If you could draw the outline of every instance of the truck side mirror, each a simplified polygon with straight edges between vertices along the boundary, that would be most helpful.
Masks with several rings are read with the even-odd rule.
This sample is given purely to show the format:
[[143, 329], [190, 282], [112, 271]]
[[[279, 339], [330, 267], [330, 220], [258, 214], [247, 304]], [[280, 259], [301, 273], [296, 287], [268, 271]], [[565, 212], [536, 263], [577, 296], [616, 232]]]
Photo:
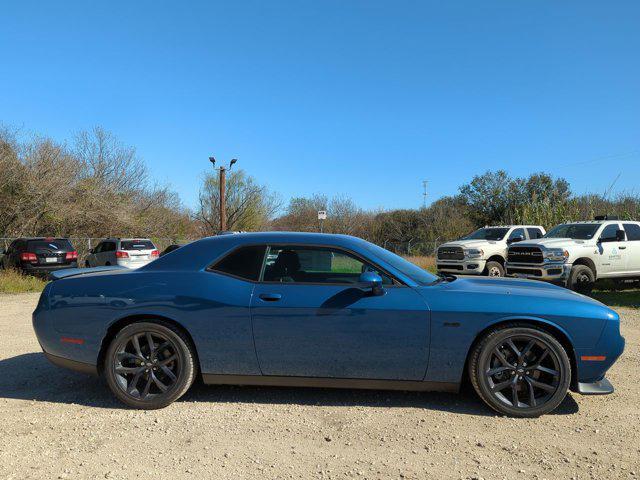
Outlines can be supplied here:
[[514, 237], [507, 240], [507, 243], [512, 244], [510, 243], [515, 243], [519, 242], [524, 241], [524, 237], [522, 235], [518, 235]]

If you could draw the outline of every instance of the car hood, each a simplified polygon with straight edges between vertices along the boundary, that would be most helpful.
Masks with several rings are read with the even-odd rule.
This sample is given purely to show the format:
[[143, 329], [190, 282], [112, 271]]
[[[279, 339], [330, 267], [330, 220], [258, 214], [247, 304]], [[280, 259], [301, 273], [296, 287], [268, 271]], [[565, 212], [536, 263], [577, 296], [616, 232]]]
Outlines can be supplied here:
[[484, 240], [468, 239], [466, 240], [460, 240], [448, 242], [441, 245], [441, 247], [450, 247], [457, 246], [465, 248], [480, 248], [489, 244], [496, 244], [500, 242], [489, 240]]
[[569, 246], [584, 246], [589, 244], [589, 240], [579, 240], [567, 238], [544, 238], [540, 239], [532, 240], [516, 243], [512, 246], [540, 246], [546, 248], [565, 248]]
[[525, 298], [540, 301], [546, 299], [550, 300], [567, 301], [600, 306], [605, 306], [596, 300], [565, 288], [550, 283], [533, 280], [509, 278], [470, 277], [458, 277], [453, 281], [442, 284], [442, 290], [464, 294], [490, 295], [494, 298], [502, 297], [514, 302], [514, 307], [518, 307], [519, 299]]

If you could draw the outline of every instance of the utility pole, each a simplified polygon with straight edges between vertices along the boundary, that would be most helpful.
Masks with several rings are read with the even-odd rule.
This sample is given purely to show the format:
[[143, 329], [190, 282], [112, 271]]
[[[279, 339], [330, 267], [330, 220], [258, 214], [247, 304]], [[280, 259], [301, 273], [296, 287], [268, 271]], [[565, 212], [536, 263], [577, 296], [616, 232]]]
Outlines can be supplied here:
[[215, 167], [216, 159], [212, 156], [208, 158], [215, 170], [218, 170], [219, 192], [219, 216], [220, 232], [223, 232], [227, 230], [226, 203], [226, 175], [227, 169], [230, 169], [238, 160], [233, 158], [230, 162], [228, 167], [223, 165], [217, 168]]
[[427, 204], [427, 190], [428, 182], [427, 180], [423, 180], [422, 185], [423, 183], [423, 208], [426, 208]]

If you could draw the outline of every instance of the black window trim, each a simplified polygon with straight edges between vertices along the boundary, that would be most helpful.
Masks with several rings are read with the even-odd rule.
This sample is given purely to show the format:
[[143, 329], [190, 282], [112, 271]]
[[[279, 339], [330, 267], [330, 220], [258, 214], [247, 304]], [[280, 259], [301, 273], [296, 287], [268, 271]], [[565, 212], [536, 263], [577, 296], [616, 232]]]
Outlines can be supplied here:
[[[269, 285], [293, 285], [334, 286], [353, 286], [356, 284], [350, 283], [300, 282], [288, 282], [264, 281], [263, 278], [266, 265], [266, 260], [272, 247], [294, 247], [325, 248], [337, 250], [347, 253], [363, 263], [374, 267], [392, 280], [393, 284], [384, 286], [390, 288], [407, 287], [406, 283], [401, 280], [374, 262], [364, 257], [360, 254], [347, 248], [339, 246], [324, 244], [311, 244], [291, 242], [281, 242], [273, 243], [257, 242], [239, 245], [232, 249], [224, 253], [205, 268], [205, 271], [234, 278], [249, 283]], [[257, 281], [241, 277], [228, 273], [219, 271], [214, 268], [217, 264], [240, 249], [253, 246], [265, 246], [262, 263], [259, 276]]]

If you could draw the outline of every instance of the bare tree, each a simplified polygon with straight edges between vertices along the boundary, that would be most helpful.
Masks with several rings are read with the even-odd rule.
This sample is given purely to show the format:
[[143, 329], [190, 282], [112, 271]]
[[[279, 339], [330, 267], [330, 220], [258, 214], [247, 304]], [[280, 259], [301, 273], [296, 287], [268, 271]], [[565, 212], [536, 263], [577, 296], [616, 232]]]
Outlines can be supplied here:
[[[255, 179], [240, 169], [229, 171], [227, 175], [226, 192], [227, 229], [232, 230], [257, 230], [265, 227], [280, 207], [280, 201], [278, 196], [268, 190], [266, 186], [258, 184]], [[219, 175], [210, 173], [205, 175], [199, 195], [199, 206], [196, 215], [197, 220], [201, 223], [201, 227], [204, 234], [214, 234], [220, 230], [219, 193]]]

